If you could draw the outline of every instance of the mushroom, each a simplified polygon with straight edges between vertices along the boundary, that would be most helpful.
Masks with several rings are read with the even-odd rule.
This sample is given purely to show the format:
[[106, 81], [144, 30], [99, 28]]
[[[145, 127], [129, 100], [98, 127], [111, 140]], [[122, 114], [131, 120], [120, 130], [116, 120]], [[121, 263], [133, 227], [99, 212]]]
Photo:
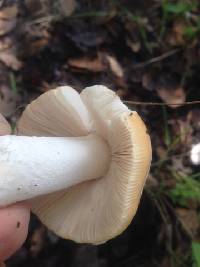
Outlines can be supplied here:
[[128, 226], [136, 212], [144, 185], [149, 171], [151, 159], [151, 143], [145, 125], [136, 111], [130, 111], [113, 91], [100, 85], [85, 88], [79, 95], [73, 88], [67, 86], [59, 87], [43, 94], [27, 106], [18, 123], [18, 136], [0, 136], [0, 205], [5, 205], [19, 201], [29, 199], [32, 210], [47, 227], [63, 238], [70, 239], [80, 243], [100, 244], [118, 235]]

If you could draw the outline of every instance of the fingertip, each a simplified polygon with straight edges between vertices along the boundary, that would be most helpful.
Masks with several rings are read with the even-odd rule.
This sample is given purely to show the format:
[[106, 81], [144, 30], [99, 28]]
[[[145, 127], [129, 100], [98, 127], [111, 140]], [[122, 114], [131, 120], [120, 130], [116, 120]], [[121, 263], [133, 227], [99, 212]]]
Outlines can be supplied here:
[[[23, 203], [14, 204], [4, 208], [0, 209], [0, 267], [3, 266], [1, 262], [5, 260], [12, 255], [15, 251], [21, 247], [27, 236], [28, 231], [28, 227], [30, 216], [30, 210], [27, 204]], [[0, 135], [6, 135], [11, 133], [11, 128], [9, 124], [3, 116], [4, 115], [0, 114]]]
[[9, 257], [18, 249], [19, 249], [25, 240], [27, 236], [28, 231], [28, 227], [30, 216], [30, 210], [28, 206], [24, 203], [19, 203], [0, 209], [0, 260], [3, 261], [7, 259]]
[[11, 134], [11, 128], [9, 124], [2, 114], [0, 112], [0, 135], [6, 135]]

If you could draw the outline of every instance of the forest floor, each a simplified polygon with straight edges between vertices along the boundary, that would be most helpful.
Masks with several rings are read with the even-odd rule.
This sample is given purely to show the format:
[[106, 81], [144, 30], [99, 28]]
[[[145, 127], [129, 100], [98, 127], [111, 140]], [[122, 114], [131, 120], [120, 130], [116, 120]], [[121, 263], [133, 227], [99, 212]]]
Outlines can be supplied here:
[[27, 104], [43, 92], [60, 85], [70, 85], [80, 92], [84, 87], [96, 84], [103, 84], [114, 90], [130, 108], [137, 110], [147, 124], [152, 141], [153, 157], [150, 173], [137, 214], [126, 231], [118, 237], [102, 245], [97, 246], [76, 244], [72, 241], [62, 240], [49, 231], [32, 215], [29, 234], [25, 244], [7, 263], [8, 267], [26, 266], [51, 267], [78, 266], [91, 267], [157, 267], [200, 267], [200, 155], [192, 156], [192, 150], [196, 144], [200, 143], [200, 67], [200, 4], [194, 0], [173, 1], [167, 0], [112, 0], [108, 1], [74, 0], [62, 0], [54, 1], [48, 0], [4, 1], [0, 0], [0, 112], [15, 126], [16, 121]]

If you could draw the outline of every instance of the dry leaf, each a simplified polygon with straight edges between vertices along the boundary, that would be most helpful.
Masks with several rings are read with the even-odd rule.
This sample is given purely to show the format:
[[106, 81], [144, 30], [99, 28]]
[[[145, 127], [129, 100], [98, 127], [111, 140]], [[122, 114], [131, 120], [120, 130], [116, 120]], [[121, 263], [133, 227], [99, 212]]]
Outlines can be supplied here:
[[[180, 141], [187, 149], [187, 146], [190, 146], [192, 141], [192, 135], [194, 130], [191, 126], [188, 120], [182, 118], [180, 119], [171, 119], [169, 122], [170, 126], [171, 125], [174, 136], [178, 136], [180, 137]], [[180, 147], [180, 150], [182, 150], [182, 147]]]
[[134, 53], [138, 53], [140, 51], [141, 47], [141, 43], [138, 41], [133, 41], [129, 38], [127, 38], [126, 41], [127, 45]]
[[15, 19], [11, 20], [1, 20], [0, 18], [0, 36], [2, 36], [8, 33], [13, 30], [16, 26], [16, 21]]
[[14, 6], [3, 8], [5, 9], [0, 10], [0, 36], [4, 35], [8, 33], [13, 30], [16, 26], [16, 18], [18, 11], [18, 10], [16, 5], [12, 5]]
[[175, 21], [172, 27], [172, 31], [170, 33], [167, 37], [167, 42], [172, 45], [174, 46], [181, 45], [185, 45], [186, 40], [185, 39], [184, 34], [185, 36], [185, 28], [187, 27], [183, 21]]
[[10, 6], [5, 8], [1, 10], [0, 11], [0, 19], [5, 20], [10, 20], [17, 17], [18, 11], [17, 5], [12, 5], [14, 6]]
[[42, 50], [45, 46], [47, 46], [49, 42], [49, 38], [41, 38], [41, 39], [34, 41], [30, 44], [30, 52], [29, 50], [30, 55], [33, 55], [37, 53]]
[[121, 78], [125, 75], [124, 74], [123, 70], [121, 66], [117, 60], [117, 59], [112, 56], [106, 54], [105, 57], [109, 65], [109, 67], [115, 76], [116, 76], [120, 78]]
[[69, 66], [77, 68], [77, 69], [86, 70], [93, 72], [101, 72], [106, 70], [106, 66], [102, 63], [102, 61], [100, 57], [93, 58], [83, 57], [84, 58], [72, 59], [68, 60], [68, 62]]
[[13, 44], [13, 41], [11, 37], [5, 36], [6, 37], [1, 37], [0, 40], [0, 52], [3, 50], [10, 48]]
[[147, 187], [156, 188], [157, 187], [158, 189], [159, 185], [158, 180], [153, 176], [151, 175], [153, 174], [149, 173], [148, 178], [146, 184]]
[[191, 236], [195, 236], [199, 228], [199, 221], [197, 213], [195, 210], [186, 209], [182, 208], [177, 208], [176, 211], [177, 214], [179, 219], [183, 226], [186, 230]]
[[158, 145], [156, 148], [156, 152], [158, 157], [160, 158], [158, 159], [162, 159], [166, 157], [166, 153], [167, 153], [165, 148], [162, 146]]
[[142, 77], [142, 86], [146, 89], [150, 91], [153, 91], [155, 88], [155, 83], [150, 73], [144, 73]]
[[194, 130], [200, 131], [200, 112], [199, 108], [195, 108], [197, 109], [193, 109], [188, 112], [187, 117], [187, 121], [190, 126], [193, 130], [196, 129]]
[[22, 62], [18, 60], [14, 53], [14, 51], [10, 50], [5, 50], [7, 51], [0, 52], [0, 61], [1, 61], [8, 67], [9, 67], [14, 70], [19, 70], [22, 66]]
[[[172, 170], [176, 170], [177, 174], [181, 175], [182, 176], [190, 175], [191, 173], [191, 168], [187, 166], [185, 166], [184, 162], [184, 158], [176, 155], [172, 155], [171, 158], [171, 168]], [[174, 182], [175, 182], [174, 178], [173, 181]], [[176, 186], [174, 183], [174, 187]], [[183, 149], [185, 148], [184, 146]], [[181, 145], [180, 147], [182, 147]]]
[[[185, 92], [183, 88], [180, 85], [179, 87], [173, 88], [168, 88], [162, 87], [157, 90], [157, 92], [161, 99], [172, 108], [174, 108], [178, 107], [185, 102], [186, 98]], [[174, 105], [177, 103], [179, 105]]]
[[35, 17], [38, 16], [45, 16], [49, 14], [50, 10], [50, 1], [48, 0], [25, 0], [25, 4], [28, 11], [31, 15]]
[[75, 10], [77, 6], [77, 4], [75, 0], [59, 0], [59, 6], [60, 12], [63, 16], [67, 17], [71, 15], [72, 15]]
[[33, 25], [26, 25], [23, 28], [22, 33], [21, 31], [23, 41], [23, 45], [27, 46], [30, 48], [25, 51], [22, 50], [23, 55], [30, 56], [28, 55], [33, 55], [38, 53], [43, 49], [44, 49], [46, 45], [48, 45], [51, 36], [49, 32], [49, 25], [51, 25], [47, 23], [46, 25], [41, 24]]

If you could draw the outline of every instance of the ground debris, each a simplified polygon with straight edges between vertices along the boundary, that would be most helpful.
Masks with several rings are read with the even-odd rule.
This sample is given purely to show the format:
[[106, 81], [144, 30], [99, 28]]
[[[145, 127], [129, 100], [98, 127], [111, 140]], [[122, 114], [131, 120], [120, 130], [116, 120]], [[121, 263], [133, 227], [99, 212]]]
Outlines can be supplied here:
[[14, 70], [18, 70], [22, 67], [22, 63], [16, 56], [15, 50], [11, 49], [7, 49], [2, 52], [0, 52], [0, 61], [2, 62], [8, 67]]
[[0, 10], [0, 36], [2, 36], [9, 33], [10, 32], [16, 27], [16, 18], [18, 13], [18, 9], [16, 5], [12, 5], [14, 6], [7, 7]]
[[185, 92], [183, 88], [184, 87], [178, 86], [174, 88], [173, 87], [171, 88], [168, 87], [168, 88], [163, 87], [157, 88], [157, 92], [160, 97], [169, 107], [174, 108], [180, 107], [184, 102], [185, 102], [186, 98]]
[[[0, 108], [6, 107], [7, 111], [3, 111], [11, 122], [15, 121], [27, 104], [41, 93], [61, 85], [72, 85], [79, 93], [84, 87], [96, 84], [103, 84], [114, 90], [125, 102], [138, 101], [138, 105], [130, 104], [130, 108], [137, 111], [146, 123], [152, 142], [153, 153], [151, 171], [136, 217], [127, 230], [118, 237], [98, 247], [76, 244], [68, 240], [63, 240], [45, 232], [40, 223], [32, 218], [29, 236], [26, 243], [13, 258], [8, 261], [8, 267], [26, 266], [61, 267], [70, 266], [127, 267], [131, 266], [154, 267], [192, 266], [184, 256], [191, 251], [192, 234], [199, 241], [199, 232], [195, 215], [200, 206], [196, 200], [187, 198], [187, 192], [191, 193], [190, 187], [184, 190], [190, 180], [196, 185], [199, 180], [199, 166], [192, 164], [190, 157], [191, 148], [200, 142], [200, 123], [199, 105], [184, 105], [185, 101], [200, 100], [200, 79], [199, 75], [200, 43], [199, 35], [200, 31], [198, 15], [199, 7], [190, 7], [189, 1], [138, 1], [124, 0], [120, 1], [38, 0], [14, 1], [9, 0], [0, 5], [0, 34], [1, 32], [1, 20], [4, 25], [0, 39], [0, 89], [2, 88]], [[180, 202], [184, 196], [187, 204]], [[183, 224], [187, 225], [187, 231], [183, 229]], [[191, 215], [191, 226], [189, 219]], [[10, 101], [10, 97], [15, 99]]]
[[197, 234], [198, 230], [200, 230], [200, 227], [198, 215], [196, 211], [197, 210], [193, 210], [181, 208], [176, 208], [176, 212], [179, 219], [182, 225], [191, 237], [194, 238]]
[[22, 66], [22, 65], [21, 61], [17, 58], [16, 51], [16, 47], [15, 30], [17, 26], [17, 22], [18, 8], [17, 4], [13, 4], [13, 5], [1, 8], [0, 11], [0, 61], [4, 63], [5, 65], [6, 66], [14, 70], [19, 70]]
[[16, 93], [10, 90], [10, 88], [5, 85], [1, 85], [3, 86], [0, 86], [0, 113], [7, 117], [13, 115], [15, 113], [17, 106], [20, 101], [20, 96]]
[[32, 257], [37, 257], [40, 252], [41, 252], [43, 248], [45, 243], [46, 233], [45, 227], [41, 225], [40, 227], [36, 229], [32, 235], [30, 241], [29, 239], [30, 245], [30, 253]]
[[0, 19], [5, 20], [9, 21], [8, 20], [16, 19], [16, 18], [18, 14], [18, 7], [15, 3], [14, 5], [9, 6], [1, 9], [0, 12]]
[[64, 17], [68, 17], [72, 15], [74, 12], [77, 6], [77, 4], [76, 0], [60, 0], [58, 1], [57, 2], [58, 8], [60, 12]]
[[99, 57], [91, 58], [86, 57], [74, 59], [69, 59], [68, 62], [69, 66], [73, 67], [77, 69], [83, 70], [87, 70], [93, 72], [101, 72], [106, 70], [106, 68], [105, 64], [103, 64], [101, 56], [97, 56]]
[[110, 68], [114, 75], [120, 78], [122, 78], [124, 76], [124, 72], [121, 66], [115, 57], [111, 56], [112, 55], [105, 54], [105, 57], [108, 63]]

